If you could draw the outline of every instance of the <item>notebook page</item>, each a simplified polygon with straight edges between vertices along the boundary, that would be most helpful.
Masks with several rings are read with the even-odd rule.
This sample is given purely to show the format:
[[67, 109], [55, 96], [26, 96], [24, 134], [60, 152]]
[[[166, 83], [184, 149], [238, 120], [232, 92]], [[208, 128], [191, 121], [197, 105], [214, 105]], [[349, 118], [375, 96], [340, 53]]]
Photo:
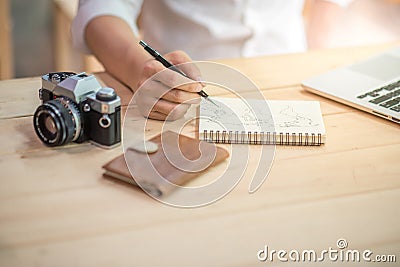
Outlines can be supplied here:
[[232, 98], [212, 97], [213, 101], [217, 102], [218, 107], [203, 99], [200, 106], [200, 113], [199, 132], [212, 131], [253, 132], [269, 132], [297, 134], [301, 133], [303, 134], [310, 133], [325, 135], [325, 130], [319, 103], [318, 101], [272, 100], [267, 101], [255, 99], [250, 99], [244, 100], [237, 98]]

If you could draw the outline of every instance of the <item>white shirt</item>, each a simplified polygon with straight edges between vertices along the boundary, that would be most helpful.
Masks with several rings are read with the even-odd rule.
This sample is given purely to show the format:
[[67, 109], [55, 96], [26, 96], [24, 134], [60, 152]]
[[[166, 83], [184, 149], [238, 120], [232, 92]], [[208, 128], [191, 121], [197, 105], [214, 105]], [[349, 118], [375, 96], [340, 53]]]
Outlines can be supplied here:
[[[246, 57], [282, 53], [301, 52], [305, 50], [307, 46], [302, 14], [304, 0], [151, 0], [80, 0], [79, 9], [72, 26], [72, 34], [74, 45], [84, 52], [91, 53], [84, 42], [84, 30], [88, 22], [97, 16], [106, 15], [112, 15], [120, 18], [129, 24], [133, 32], [138, 35], [137, 19], [140, 12], [139, 24], [145, 41], [162, 53], [178, 50], [184, 50], [193, 60], [201, 60], [221, 58]], [[346, 5], [352, 0], [327, 0], [342, 5]]]

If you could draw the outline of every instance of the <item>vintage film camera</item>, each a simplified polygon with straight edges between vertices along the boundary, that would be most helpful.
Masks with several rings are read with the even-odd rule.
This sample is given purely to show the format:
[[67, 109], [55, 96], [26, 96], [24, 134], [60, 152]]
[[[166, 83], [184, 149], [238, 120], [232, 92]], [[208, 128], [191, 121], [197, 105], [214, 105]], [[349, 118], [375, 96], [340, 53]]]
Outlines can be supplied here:
[[39, 96], [43, 104], [39, 106], [34, 113], [33, 122], [36, 133], [43, 143], [49, 146], [60, 146], [72, 142], [80, 143], [89, 140], [95, 144], [105, 148], [111, 148], [120, 144], [121, 140], [121, 114], [120, 99], [112, 88], [103, 88], [94, 76], [83, 73], [78, 74], [70, 72], [58, 72], [46, 74], [42, 76], [42, 87], [39, 91]]

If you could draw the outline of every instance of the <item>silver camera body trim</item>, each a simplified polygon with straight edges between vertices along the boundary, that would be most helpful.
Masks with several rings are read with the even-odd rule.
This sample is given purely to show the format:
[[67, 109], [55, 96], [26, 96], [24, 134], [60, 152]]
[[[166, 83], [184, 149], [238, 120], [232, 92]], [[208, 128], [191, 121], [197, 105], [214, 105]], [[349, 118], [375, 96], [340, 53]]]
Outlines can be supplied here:
[[110, 101], [102, 101], [96, 98], [97, 93], [102, 90], [106, 90], [109, 88], [103, 88], [94, 75], [88, 75], [84, 72], [78, 74], [67, 77], [63, 81], [59, 82], [55, 79], [50, 79], [49, 74], [43, 75], [42, 78], [42, 87], [50, 91], [55, 95], [60, 96], [65, 96], [77, 103], [79, 103], [87, 99], [90, 105], [90, 109], [84, 110], [87, 112], [92, 109], [100, 113], [111, 114], [115, 112], [116, 107], [119, 107], [121, 102], [119, 96], [116, 96], [114, 100]]
[[94, 93], [103, 88], [94, 75], [88, 75], [84, 72], [79, 74], [69, 76], [62, 81], [58, 83], [57, 79], [50, 79], [49, 74], [42, 76], [42, 84], [43, 88], [49, 90], [54, 94], [60, 96], [65, 96], [73, 100], [74, 102], [79, 103], [86, 99], [87, 95]]
[[119, 96], [117, 96], [114, 100], [106, 102], [100, 100], [96, 98], [96, 93], [91, 94], [86, 96], [91, 109], [96, 111], [99, 113], [107, 114], [111, 114], [114, 113], [116, 108], [120, 106], [121, 101]]

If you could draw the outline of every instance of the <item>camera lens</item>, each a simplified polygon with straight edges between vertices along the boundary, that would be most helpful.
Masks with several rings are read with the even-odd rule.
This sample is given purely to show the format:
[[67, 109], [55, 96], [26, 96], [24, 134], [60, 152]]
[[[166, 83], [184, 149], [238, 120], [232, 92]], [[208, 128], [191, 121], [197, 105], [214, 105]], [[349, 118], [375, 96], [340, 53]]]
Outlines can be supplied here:
[[51, 134], [56, 134], [57, 130], [56, 125], [53, 119], [51, 118], [53, 117], [47, 116], [49, 117], [45, 118], [44, 123], [46, 127], [46, 128], [49, 132]]
[[59, 146], [77, 140], [81, 134], [81, 120], [79, 110], [73, 101], [65, 97], [61, 97], [50, 101], [49, 101], [38, 107], [33, 117], [35, 132], [44, 144], [51, 146]]
[[48, 114], [44, 114], [43, 118], [44, 122], [44, 126], [46, 127], [42, 129], [45, 129], [47, 131], [46, 134], [54, 136], [57, 132], [56, 124], [53, 118]]

